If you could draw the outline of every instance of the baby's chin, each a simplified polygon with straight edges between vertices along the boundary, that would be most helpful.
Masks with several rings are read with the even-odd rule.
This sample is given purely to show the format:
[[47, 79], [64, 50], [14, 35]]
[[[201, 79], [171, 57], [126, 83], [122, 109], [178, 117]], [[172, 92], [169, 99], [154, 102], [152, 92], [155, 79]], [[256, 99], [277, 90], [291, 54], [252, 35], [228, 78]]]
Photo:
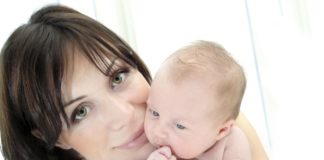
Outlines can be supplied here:
[[198, 160], [198, 158], [183, 158], [176, 156], [175, 156], [177, 160]]
[[178, 160], [198, 160], [197, 156], [198, 157], [204, 153], [194, 153], [194, 154], [191, 152], [189, 152], [185, 153], [174, 150], [171, 149], [171, 150], [173, 154], [177, 159]]
[[196, 158], [183, 158], [176, 156], [175, 156], [177, 160], [199, 160]]

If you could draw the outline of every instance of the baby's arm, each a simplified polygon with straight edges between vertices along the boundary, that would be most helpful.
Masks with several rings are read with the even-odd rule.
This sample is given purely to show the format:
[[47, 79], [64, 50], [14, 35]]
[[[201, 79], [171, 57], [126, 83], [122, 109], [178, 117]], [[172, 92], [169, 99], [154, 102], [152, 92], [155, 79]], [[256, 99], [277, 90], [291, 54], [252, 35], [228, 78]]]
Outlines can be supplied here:
[[166, 147], [162, 147], [156, 150], [150, 154], [147, 160], [175, 160], [177, 159], [173, 156], [169, 147], [165, 146]]
[[231, 133], [230, 133], [226, 142], [226, 145], [224, 149], [223, 160], [251, 160], [251, 155], [250, 146], [247, 138], [243, 131], [241, 129], [234, 125], [232, 128]]

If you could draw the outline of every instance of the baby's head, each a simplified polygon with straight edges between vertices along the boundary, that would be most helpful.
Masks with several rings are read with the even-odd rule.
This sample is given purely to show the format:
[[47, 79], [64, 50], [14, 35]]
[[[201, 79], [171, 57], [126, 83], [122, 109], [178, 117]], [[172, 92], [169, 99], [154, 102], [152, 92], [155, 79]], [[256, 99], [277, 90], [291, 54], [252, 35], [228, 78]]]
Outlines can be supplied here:
[[219, 45], [212, 42], [204, 41], [198, 41], [177, 51], [166, 60], [158, 71], [153, 81], [150, 95], [148, 101], [148, 106], [145, 121], [145, 127], [148, 138], [155, 146], [170, 146], [174, 154], [182, 158], [188, 159], [196, 157], [211, 147], [217, 141], [227, 135], [239, 112], [241, 102], [245, 89], [246, 81], [242, 67], [234, 60], [224, 48]]

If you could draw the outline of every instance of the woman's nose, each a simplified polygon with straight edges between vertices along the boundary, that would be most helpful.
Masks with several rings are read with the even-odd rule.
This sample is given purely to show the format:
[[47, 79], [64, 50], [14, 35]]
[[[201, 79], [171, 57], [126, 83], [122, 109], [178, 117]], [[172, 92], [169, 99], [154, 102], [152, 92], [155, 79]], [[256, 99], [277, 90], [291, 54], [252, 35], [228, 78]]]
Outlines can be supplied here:
[[107, 103], [107, 105], [112, 105], [104, 107], [107, 108], [104, 110], [108, 113], [104, 115], [103, 115], [106, 120], [109, 119], [109, 122], [108, 127], [112, 130], [120, 130], [126, 126], [130, 125], [134, 117], [135, 108], [131, 104], [121, 100], [117, 99], [109, 99], [110, 103]]

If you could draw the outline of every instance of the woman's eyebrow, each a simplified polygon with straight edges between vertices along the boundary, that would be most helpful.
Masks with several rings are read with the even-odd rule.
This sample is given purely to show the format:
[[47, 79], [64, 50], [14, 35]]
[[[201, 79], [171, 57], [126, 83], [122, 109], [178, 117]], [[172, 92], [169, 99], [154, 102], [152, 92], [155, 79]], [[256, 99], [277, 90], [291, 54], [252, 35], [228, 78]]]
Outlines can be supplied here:
[[69, 101], [65, 104], [64, 103], [64, 108], [67, 107], [75, 102], [80, 100], [86, 97], [85, 95], [78, 97]]

